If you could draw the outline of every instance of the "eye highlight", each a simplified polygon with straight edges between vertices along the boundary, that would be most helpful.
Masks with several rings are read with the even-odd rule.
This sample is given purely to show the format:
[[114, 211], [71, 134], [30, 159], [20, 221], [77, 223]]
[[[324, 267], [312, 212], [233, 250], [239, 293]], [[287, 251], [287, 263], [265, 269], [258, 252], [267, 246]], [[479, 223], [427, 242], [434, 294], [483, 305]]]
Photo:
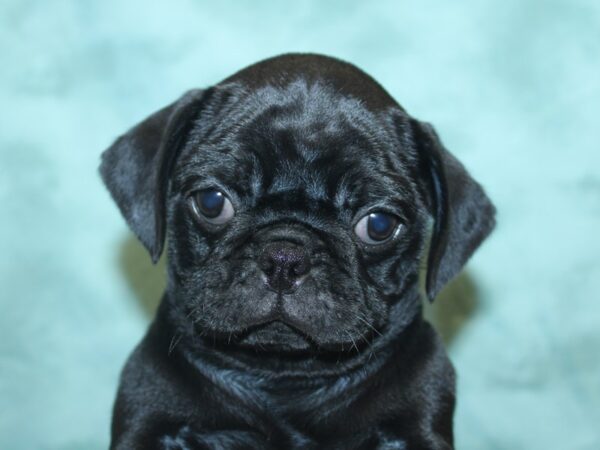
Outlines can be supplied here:
[[223, 224], [229, 221], [234, 215], [234, 210], [231, 202], [223, 192], [215, 189], [206, 189], [208, 190], [199, 191], [192, 194], [191, 199], [192, 210], [198, 218], [213, 224]]
[[399, 230], [401, 225], [397, 216], [383, 212], [372, 212], [359, 220], [355, 227], [355, 233], [362, 241], [368, 244], [381, 244], [394, 236]]

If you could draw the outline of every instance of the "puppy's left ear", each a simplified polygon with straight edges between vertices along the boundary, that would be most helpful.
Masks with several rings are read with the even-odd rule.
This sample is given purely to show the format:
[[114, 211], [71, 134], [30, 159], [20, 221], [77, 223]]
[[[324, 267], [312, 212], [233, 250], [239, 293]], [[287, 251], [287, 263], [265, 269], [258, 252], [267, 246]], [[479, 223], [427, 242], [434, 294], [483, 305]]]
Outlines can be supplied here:
[[457, 275], [474, 252], [493, 229], [495, 225], [495, 208], [480, 185], [473, 179], [461, 163], [445, 148], [431, 125], [411, 119], [411, 126], [419, 153], [420, 169], [421, 175], [427, 182], [428, 199], [430, 210], [434, 223], [429, 249], [427, 265], [426, 292], [429, 299], [433, 300], [444, 285]]
[[155, 264], [162, 253], [165, 237], [165, 201], [168, 188], [169, 174], [179, 148], [183, 143], [199, 110], [204, 91], [200, 90], [193, 90], [186, 93], [172, 104], [156, 112], [121, 136], [102, 155], [100, 175], [129, 226], [149, 252]]

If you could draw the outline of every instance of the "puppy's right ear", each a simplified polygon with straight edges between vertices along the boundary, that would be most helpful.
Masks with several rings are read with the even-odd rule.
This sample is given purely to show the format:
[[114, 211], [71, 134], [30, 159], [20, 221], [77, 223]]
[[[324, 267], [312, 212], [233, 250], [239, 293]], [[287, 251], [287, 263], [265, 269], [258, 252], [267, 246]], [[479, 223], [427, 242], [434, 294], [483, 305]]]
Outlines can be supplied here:
[[162, 253], [165, 237], [165, 201], [168, 188], [169, 174], [177, 153], [200, 111], [204, 90], [193, 90], [186, 93], [174, 103], [156, 112], [121, 136], [102, 155], [100, 175], [131, 229], [149, 252], [155, 264]]

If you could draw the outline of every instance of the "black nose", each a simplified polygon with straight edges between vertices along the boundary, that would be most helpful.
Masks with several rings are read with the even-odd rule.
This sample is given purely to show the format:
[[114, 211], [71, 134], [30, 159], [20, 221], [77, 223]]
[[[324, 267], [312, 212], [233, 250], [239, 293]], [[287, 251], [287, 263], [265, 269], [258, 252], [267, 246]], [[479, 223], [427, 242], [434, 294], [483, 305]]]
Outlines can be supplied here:
[[280, 241], [271, 243], [266, 245], [261, 254], [258, 264], [266, 276], [267, 282], [270, 288], [280, 293], [286, 293], [294, 291], [301, 283], [304, 277], [310, 270], [310, 264], [309, 257], [303, 248], [290, 242]]

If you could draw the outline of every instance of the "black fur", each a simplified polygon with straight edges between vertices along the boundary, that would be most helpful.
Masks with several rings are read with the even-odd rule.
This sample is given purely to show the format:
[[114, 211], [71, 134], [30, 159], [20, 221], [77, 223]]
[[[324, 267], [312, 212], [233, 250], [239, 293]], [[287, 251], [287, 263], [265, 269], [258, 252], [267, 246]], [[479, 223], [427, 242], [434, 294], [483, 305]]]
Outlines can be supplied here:
[[[436, 334], [423, 319], [419, 269], [426, 263], [425, 291], [430, 300], [456, 274], [494, 226], [494, 208], [485, 194], [457, 160], [445, 150], [431, 127], [410, 117], [373, 79], [352, 65], [325, 56], [293, 54], [262, 61], [203, 91], [192, 91], [130, 130], [102, 155], [101, 175], [130, 226], [156, 262], [168, 237], [168, 287], [153, 325], [124, 368], [113, 418], [111, 449], [453, 449], [454, 371]], [[375, 209], [393, 214], [402, 221], [397, 236], [377, 246], [362, 243], [353, 231], [358, 220]], [[236, 211], [231, 221], [218, 226], [199, 219], [191, 205], [194, 193], [213, 187], [225, 193]], [[281, 257], [290, 278], [275, 282], [264, 275]]]

